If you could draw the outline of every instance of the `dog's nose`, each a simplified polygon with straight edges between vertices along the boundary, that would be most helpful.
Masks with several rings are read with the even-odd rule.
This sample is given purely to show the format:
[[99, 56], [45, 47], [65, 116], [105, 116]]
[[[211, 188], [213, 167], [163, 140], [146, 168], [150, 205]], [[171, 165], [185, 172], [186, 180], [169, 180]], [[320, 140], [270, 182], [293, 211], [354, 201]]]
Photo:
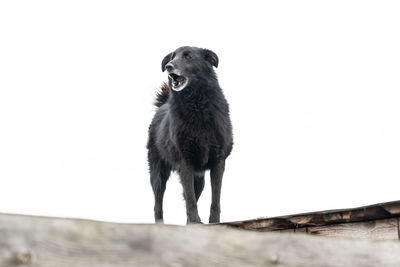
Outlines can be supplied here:
[[165, 67], [167, 71], [172, 71], [174, 68], [173, 64], [169, 63], [168, 64], [167, 63]]

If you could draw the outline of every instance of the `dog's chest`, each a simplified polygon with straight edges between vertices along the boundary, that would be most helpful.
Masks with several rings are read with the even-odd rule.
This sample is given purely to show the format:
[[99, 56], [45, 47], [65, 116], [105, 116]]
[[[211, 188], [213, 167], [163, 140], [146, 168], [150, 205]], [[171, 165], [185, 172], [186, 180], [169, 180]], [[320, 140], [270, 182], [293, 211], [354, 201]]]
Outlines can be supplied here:
[[222, 146], [221, 142], [218, 137], [219, 136], [218, 129], [212, 129], [204, 130], [206, 129], [190, 130], [183, 129], [177, 136], [176, 143], [180, 152], [182, 158], [188, 163], [196, 170], [203, 170], [209, 168], [210, 164], [216, 160], [221, 156], [222, 152]]
[[198, 102], [190, 106], [188, 102], [184, 107], [182, 106], [174, 112], [170, 113], [170, 139], [173, 143], [176, 158], [175, 163], [183, 160], [196, 170], [200, 171], [205, 169], [209, 169], [211, 165], [220, 159], [224, 158], [224, 154], [229, 140], [225, 140], [226, 134], [226, 129], [229, 128], [229, 121], [223, 113], [211, 107], [210, 103], [199, 107]]

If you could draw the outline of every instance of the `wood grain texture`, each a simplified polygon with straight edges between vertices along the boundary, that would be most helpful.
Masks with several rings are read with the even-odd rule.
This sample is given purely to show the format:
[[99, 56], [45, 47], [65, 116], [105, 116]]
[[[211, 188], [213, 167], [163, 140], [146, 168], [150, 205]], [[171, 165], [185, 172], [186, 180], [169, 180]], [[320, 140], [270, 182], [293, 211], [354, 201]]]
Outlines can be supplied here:
[[295, 229], [288, 229], [284, 230], [278, 230], [278, 232], [283, 233], [295, 233]]
[[263, 217], [252, 220], [248, 220], [222, 223], [222, 225], [227, 225], [236, 228], [260, 231], [272, 231], [292, 229], [320, 226], [324, 226], [334, 224], [350, 223], [385, 219], [400, 218], [400, 201], [392, 201], [394, 202], [389, 202], [354, 208], [321, 211], [274, 217]]
[[361, 267], [384, 266], [389, 267], [400, 266], [400, 241], [373, 241], [325, 238], [316, 236], [288, 233], [265, 233], [231, 229], [220, 226], [197, 226], [139, 225], [117, 224], [91, 221], [8, 215], [0, 215], [0, 267], [24, 266], [37, 267], [120, 267], [125, 266], [200, 267], [225, 266], [236, 267], [250, 266], [307, 267], [321, 266], [332, 267], [344, 266]]
[[300, 228], [296, 228], [295, 231], [297, 233], [308, 233], [308, 227], [304, 227]]
[[309, 233], [324, 236], [344, 237], [364, 239], [379, 240], [394, 240], [399, 238], [398, 218], [394, 218], [392, 219], [379, 220], [373, 221], [352, 223], [336, 224], [323, 226], [309, 227]]

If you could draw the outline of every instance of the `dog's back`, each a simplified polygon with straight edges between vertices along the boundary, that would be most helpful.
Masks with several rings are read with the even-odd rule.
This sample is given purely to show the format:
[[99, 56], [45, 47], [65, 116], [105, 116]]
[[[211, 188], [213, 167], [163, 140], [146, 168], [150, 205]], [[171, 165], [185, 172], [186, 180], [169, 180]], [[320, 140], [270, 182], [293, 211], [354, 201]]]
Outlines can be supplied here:
[[162, 70], [168, 70], [169, 76], [169, 84], [163, 84], [160, 91], [157, 95], [155, 104], [158, 108], [149, 129], [148, 156], [152, 184], [155, 197], [155, 220], [163, 220], [162, 207], [162, 201], [166, 183], [171, 171], [175, 170], [179, 172], [184, 191], [188, 218], [188, 222], [199, 223], [200, 219], [198, 215], [196, 203], [204, 187], [204, 171], [211, 169], [212, 194], [213, 198], [210, 216], [210, 222], [218, 222], [220, 210], [219, 203], [221, 183], [226, 158], [230, 154], [232, 147], [232, 129], [229, 114], [229, 106], [220, 88], [213, 67], [218, 66], [218, 57], [212, 51], [190, 47], [182, 47], [166, 56], [162, 63]]

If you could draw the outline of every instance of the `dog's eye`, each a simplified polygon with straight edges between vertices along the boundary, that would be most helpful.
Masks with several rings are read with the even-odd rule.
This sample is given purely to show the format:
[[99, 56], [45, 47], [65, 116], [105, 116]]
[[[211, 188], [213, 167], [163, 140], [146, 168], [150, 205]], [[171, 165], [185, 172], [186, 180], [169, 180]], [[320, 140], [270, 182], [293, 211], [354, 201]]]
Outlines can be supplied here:
[[191, 58], [191, 56], [190, 55], [186, 55], [184, 56], [186, 60], [190, 60]]

